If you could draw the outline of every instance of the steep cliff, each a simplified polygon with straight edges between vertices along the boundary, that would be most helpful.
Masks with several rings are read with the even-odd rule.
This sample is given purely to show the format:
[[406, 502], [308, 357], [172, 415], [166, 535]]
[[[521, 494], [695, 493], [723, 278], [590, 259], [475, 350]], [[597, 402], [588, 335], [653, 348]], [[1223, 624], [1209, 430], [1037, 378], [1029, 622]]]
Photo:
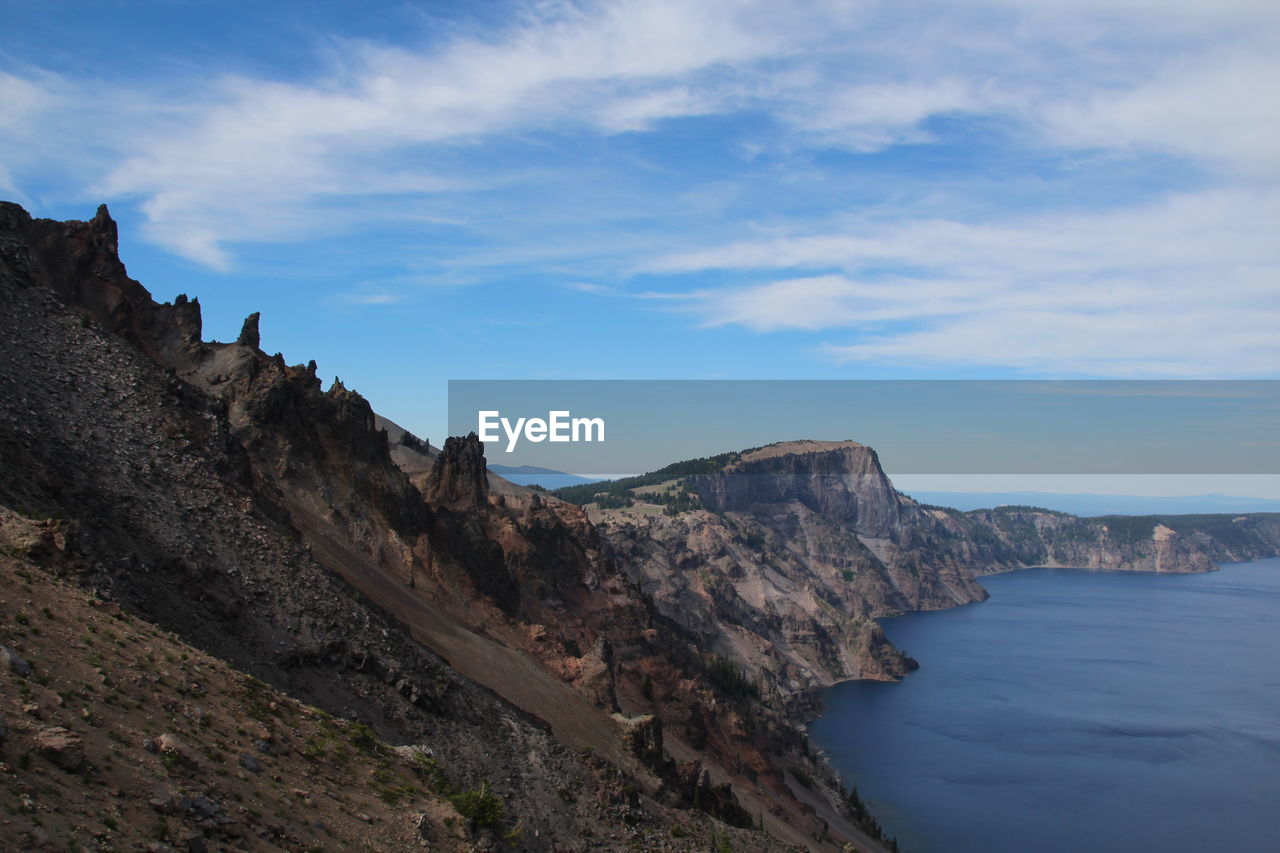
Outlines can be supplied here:
[[889, 538], [901, 523], [901, 506], [895, 491], [881, 468], [874, 450], [856, 442], [793, 441], [780, 443], [743, 453], [717, 473], [693, 476], [691, 480], [706, 508], [714, 512], [735, 512], [759, 514], [773, 505], [797, 504], [830, 521], [863, 536]]
[[912, 665], [887, 643], [875, 617], [906, 610], [935, 609], [983, 599], [986, 595], [963, 566], [925, 563], [896, 543], [915, 522], [918, 508], [900, 498], [884, 474], [873, 450], [857, 443], [801, 441], [778, 444], [730, 456], [720, 470], [692, 475], [685, 480], [704, 508], [671, 514], [633, 513], [625, 510], [597, 513], [612, 556], [654, 601], [661, 614], [702, 636], [708, 647], [762, 678], [784, 701], [805, 699], [810, 689], [850, 678], [894, 679], [903, 675]]
[[1280, 514], [1260, 513], [1241, 516], [1215, 515], [1124, 516], [1084, 518], [1035, 507], [1009, 507], [963, 512], [933, 507], [926, 508], [907, 543], [933, 561], [949, 561], [968, 565], [977, 573], [990, 573], [1031, 566], [1060, 566], [1123, 571], [1143, 571], [1180, 573], [1212, 571], [1219, 562], [1259, 559], [1280, 553]]

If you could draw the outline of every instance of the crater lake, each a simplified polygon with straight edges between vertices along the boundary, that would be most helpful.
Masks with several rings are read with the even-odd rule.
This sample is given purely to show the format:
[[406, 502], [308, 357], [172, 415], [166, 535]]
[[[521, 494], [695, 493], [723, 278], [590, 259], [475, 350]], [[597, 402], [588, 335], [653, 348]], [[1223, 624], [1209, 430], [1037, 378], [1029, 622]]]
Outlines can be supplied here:
[[857, 783], [860, 794], [906, 853], [1069, 853], [1119, 853], [1229, 850], [1244, 853], [1280, 850], [1280, 557], [1251, 563], [1225, 564], [1219, 572], [1187, 575], [1035, 568], [982, 578], [992, 598], [948, 611], [910, 614], [883, 621], [890, 639], [922, 664], [901, 683], [855, 682], [838, 685], [825, 694], [826, 709], [810, 731], [848, 784]]

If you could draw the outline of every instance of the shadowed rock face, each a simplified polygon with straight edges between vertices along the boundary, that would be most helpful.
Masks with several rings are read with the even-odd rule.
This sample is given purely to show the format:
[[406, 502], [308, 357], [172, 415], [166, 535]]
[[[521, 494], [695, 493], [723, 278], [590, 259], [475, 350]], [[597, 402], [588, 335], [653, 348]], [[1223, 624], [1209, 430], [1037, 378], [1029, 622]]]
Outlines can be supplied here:
[[0, 271], [9, 273], [16, 285], [35, 284], [47, 289], [68, 305], [83, 311], [104, 327], [129, 336], [139, 348], [160, 360], [175, 358], [202, 338], [199, 302], [180, 295], [173, 304], [157, 305], [142, 285], [130, 278], [118, 257], [118, 228], [103, 204], [89, 222], [61, 222], [33, 218], [18, 205], [0, 201], [0, 232], [13, 251], [6, 252]]

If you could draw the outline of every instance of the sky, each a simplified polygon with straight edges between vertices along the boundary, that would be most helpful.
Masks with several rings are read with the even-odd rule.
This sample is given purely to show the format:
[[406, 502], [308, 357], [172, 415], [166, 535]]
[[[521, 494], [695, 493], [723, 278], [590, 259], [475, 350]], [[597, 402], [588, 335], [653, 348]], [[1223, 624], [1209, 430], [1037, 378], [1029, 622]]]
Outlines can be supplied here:
[[0, 195], [43, 217], [88, 219], [103, 201], [121, 225], [121, 253], [131, 273], [163, 301], [186, 292], [204, 306], [207, 338], [233, 339], [247, 313], [262, 311], [263, 347], [342, 378], [393, 420], [436, 441], [445, 432], [448, 379], [1280, 378], [1280, 5], [1271, 0], [1015, 0], [508, 2], [0, 2]]

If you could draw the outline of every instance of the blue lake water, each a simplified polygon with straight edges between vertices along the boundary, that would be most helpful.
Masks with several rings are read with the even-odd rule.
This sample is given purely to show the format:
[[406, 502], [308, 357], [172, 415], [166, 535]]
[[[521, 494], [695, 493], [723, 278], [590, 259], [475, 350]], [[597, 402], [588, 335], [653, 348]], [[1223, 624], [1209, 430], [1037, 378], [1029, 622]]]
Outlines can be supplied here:
[[1280, 559], [1224, 565], [1219, 573], [1178, 575], [1034, 569], [982, 579], [992, 598], [981, 604], [884, 620], [892, 642], [921, 662], [921, 669], [899, 683], [850, 682], [827, 691], [825, 714], [810, 728], [816, 740], [907, 853], [1108, 853], [1216, 851], [1271, 853], [1280, 849]]

